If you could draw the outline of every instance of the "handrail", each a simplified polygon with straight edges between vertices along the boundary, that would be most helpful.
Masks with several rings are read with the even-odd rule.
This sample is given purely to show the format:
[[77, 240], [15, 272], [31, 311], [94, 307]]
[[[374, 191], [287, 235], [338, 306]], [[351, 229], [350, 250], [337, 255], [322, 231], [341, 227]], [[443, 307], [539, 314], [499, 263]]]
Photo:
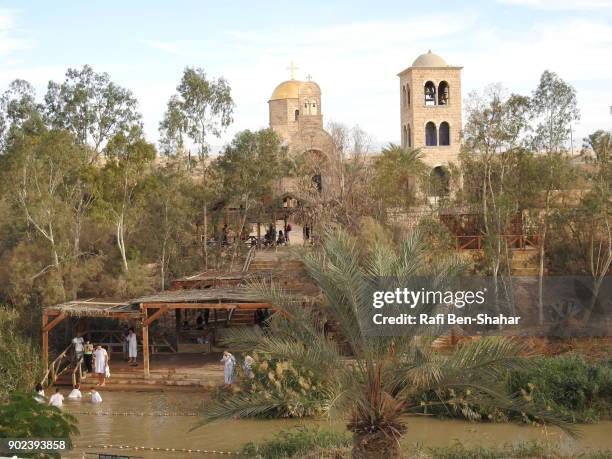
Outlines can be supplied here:
[[[75, 387], [78, 381], [79, 384], [83, 378], [82, 365], [84, 357], [82, 355], [78, 360], [72, 372], [72, 386]], [[77, 377], [77, 371], [78, 373], [78, 380]]]
[[254, 259], [255, 253], [257, 246], [253, 245], [249, 250], [247, 253], [244, 264], [242, 270], [243, 273], [246, 273], [250, 267], [252, 260]]
[[50, 363], [46, 372], [42, 380], [41, 381], [41, 385], [44, 387], [48, 385], [50, 377], [51, 380], [53, 384], [57, 379], [69, 366], [64, 367], [61, 371], [58, 371], [63, 360], [69, 352], [73, 344], [70, 344]]

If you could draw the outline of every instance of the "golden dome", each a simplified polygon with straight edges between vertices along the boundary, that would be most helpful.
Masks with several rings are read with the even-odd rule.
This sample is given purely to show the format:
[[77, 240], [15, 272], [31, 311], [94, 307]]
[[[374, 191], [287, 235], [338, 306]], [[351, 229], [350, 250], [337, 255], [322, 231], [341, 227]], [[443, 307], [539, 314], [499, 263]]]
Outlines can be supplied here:
[[433, 53], [429, 49], [428, 53], [426, 53], [421, 55], [413, 62], [412, 67], [447, 67], [447, 63], [443, 58], [438, 55]]
[[288, 99], [295, 99], [299, 98], [299, 89], [302, 83], [301, 81], [292, 79], [293, 80], [288, 80], [281, 83], [275, 88], [269, 100]]

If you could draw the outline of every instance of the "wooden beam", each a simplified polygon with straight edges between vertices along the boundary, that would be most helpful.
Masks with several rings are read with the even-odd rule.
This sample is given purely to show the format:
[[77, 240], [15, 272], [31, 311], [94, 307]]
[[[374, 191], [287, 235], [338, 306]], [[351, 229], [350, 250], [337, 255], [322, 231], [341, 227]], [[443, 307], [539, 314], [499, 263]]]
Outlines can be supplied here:
[[148, 332], [147, 317], [148, 313], [147, 308], [141, 306], [142, 316], [142, 340], [143, 358], [144, 378], [149, 380], [150, 376], [149, 350], [149, 339]]
[[[149, 326], [163, 314], [169, 309], [164, 305], [165, 306], [162, 306], [155, 312], [150, 316], [143, 320], [143, 326]], [[148, 309], [145, 305], [145, 311], [148, 311]]]
[[160, 308], [166, 306], [168, 310], [179, 309], [232, 309], [236, 308], [241, 309], [249, 309], [270, 308], [273, 306], [269, 303], [178, 303], [165, 303], [157, 302], [155, 303], [147, 303], [142, 305], [148, 308]]
[[56, 326], [66, 318], [66, 313], [62, 313], [57, 316], [49, 323], [48, 323], [44, 326], [43, 331], [48, 333], [48, 332]]

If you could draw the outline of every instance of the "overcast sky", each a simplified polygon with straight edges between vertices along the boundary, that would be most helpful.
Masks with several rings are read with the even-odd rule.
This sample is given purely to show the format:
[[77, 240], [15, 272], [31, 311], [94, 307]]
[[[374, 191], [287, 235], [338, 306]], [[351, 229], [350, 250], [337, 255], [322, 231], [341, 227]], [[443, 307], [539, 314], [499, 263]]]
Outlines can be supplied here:
[[599, 128], [612, 129], [612, 0], [516, 0], [441, 2], [333, 0], [281, 2], [253, 1], [107, 1], [101, 2], [79, 1], [0, 1], [0, 88], [5, 88], [15, 77], [30, 80], [42, 97], [49, 79], [61, 81], [66, 68], [90, 64], [97, 71], [107, 71], [113, 80], [133, 91], [139, 101], [148, 139], [158, 140], [158, 124], [185, 66], [202, 67], [212, 77], [223, 76], [229, 80], [236, 105], [235, 122], [221, 139], [210, 139], [212, 145], [223, 145], [237, 130], [262, 128], [268, 124], [267, 101], [275, 86], [290, 76], [287, 67], [292, 60], [298, 65], [297, 79], [310, 74], [322, 89], [322, 108], [325, 119], [361, 126], [380, 143], [400, 140], [398, 72], [409, 66], [418, 55], [430, 49], [451, 64], [463, 66], [463, 98], [490, 83], [501, 83], [510, 91], [530, 95], [544, 69], [555, 71], [576, 88], [582, 117], [575, 127], [576, 140]]

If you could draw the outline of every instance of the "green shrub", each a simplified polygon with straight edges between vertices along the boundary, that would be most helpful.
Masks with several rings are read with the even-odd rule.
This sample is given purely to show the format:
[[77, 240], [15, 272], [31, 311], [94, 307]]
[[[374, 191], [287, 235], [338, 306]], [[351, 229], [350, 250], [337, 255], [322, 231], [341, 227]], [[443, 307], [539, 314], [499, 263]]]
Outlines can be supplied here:
[[320, 451], [319, 457], [325, 456], [325, 451], [345, 449], [351, 446], [351, 438], [348, 432], [336, 432], [316, 427], [301, 426], [294, 429], [281, 431], [275, 435], [272, 439], [259, 444], [249, 443], [244, 446], [241, 452], [243, 456], [255, 459], [269, 459], [292, 458], [303, 457], [316, 451]]
[[[70, 435], [79, 434], [75, 418], [55, 407], [36, 401], [32, 394], [17, 392], [12, 394], [8, 403], [0, 404], [0, 438], [41, 438], [68, 439], [71, 447]], [[61, 458], [60, 454], [54, 453], [41, 453], [37, 454], [22, 454], [21, 457], [30, 457], [38, 459]]]
[[[259, 392], [270, 397], [284, 402], [259, 417], [268, 418], [296, 418], [317, 416], [322, 413], [324, 404], [327, 400], [327, 396], [322, 391], [323, 386], [312, 371], [304, 369], [287, 361], [282, 361], [275, 359], [269, 359], [261, 355], [254, 355], [255, 362], [252, 364], [253, 378], [248, 378], [241, 370], [238, 381], [238, 390], [245, 391]], [[226, 391], [218, 391], [216, 397], [230, 396]]]
[[[517, 395], [534, 404], [536, 408], [554, 412], [559, 416], [570, 422], [588, 423], [610, 418], [612, 413], [612, 362], [592, 363], [579, 354], [567, 354], [562, 356], [536, 358], [528, 369], [510, 373], [507, 378], [508, 392]], [[411, 403], [421, 412], [442, 417], [464, 418], [471, 420], [486, 420], [500, 422], [516, 419], [527, 422], [531, 422], [530, 418], [517, 413], [504, 411], [499, 409], [462, 402], [439, 404], [439, 400], [470, 400], [466, 394], [443, 390], [435, 392], [431, 391], [415, 394]]]
[[509, 377], [509, 388], [512, 392], [521, 393], [526, 399], [531, 400], [539, 407], [555, 411], [572, 422], [594, 422], [600, 419], [610, 417], [612, 405], [612, 362], [593, 363], [586, 360], [583, 356], [576, 354], [567, 354], [562, 356], [537, 358], [531, 368], [524, 371], [512, 373]]
[[562, 453], [554, 447], [546, 446], [539, 442], [531, 442], [506, 445], [501, 448], [486, 448], [481, 446], [471, 447], [467, 447], [459, 442], [449, 447], [439, 447], [429, 448], [417, 447], [412, 457], [420, 459], [531, 459], [535, 458], [546, 459], [599, 459], [610, 458], [611, 451], [596, 451], [585, 453]]
[[0, 306], [0, 403], [6, 401], [11, 393], [17, 390], [28, 391], [33, 391], [35, 384], [41, 380], [43, 373], [39, 350], [31, 341], [16, 331], [19, 316], [14, 310]]

